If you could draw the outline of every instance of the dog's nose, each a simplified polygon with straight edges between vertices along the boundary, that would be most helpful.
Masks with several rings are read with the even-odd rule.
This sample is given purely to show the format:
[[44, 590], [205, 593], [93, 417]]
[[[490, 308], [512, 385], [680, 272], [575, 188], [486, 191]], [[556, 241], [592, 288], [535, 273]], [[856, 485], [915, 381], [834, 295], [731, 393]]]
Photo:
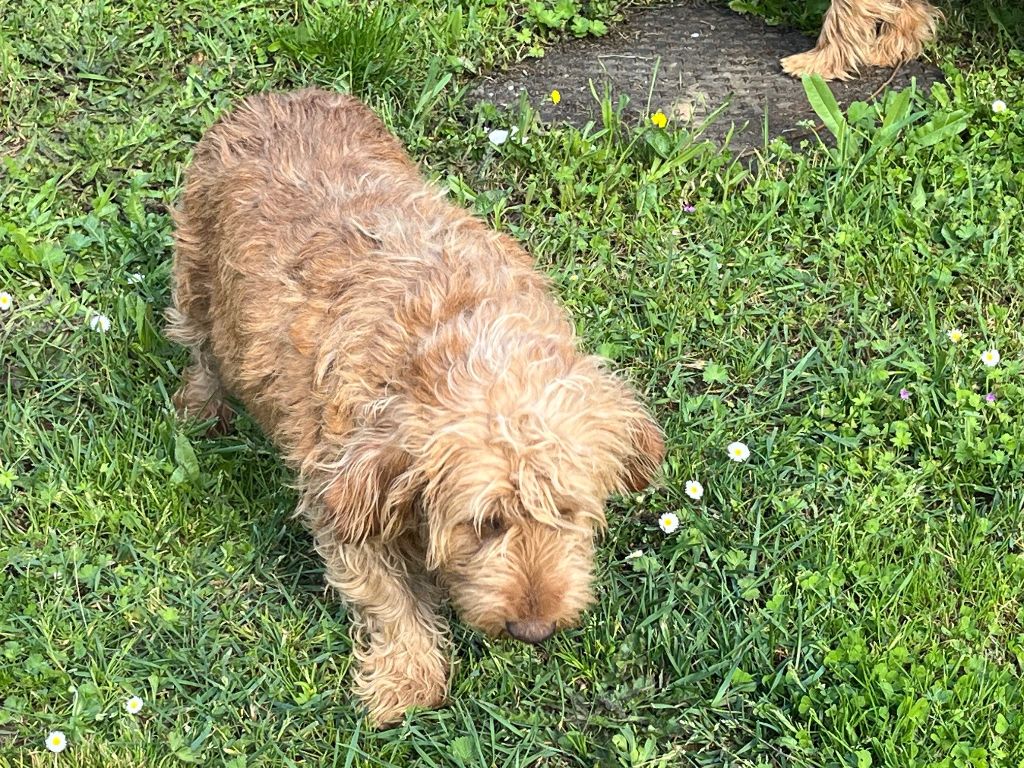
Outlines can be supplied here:
[[554, 633], [555, 627], [555, 623], [536, 620], [527, 620], [514, 622], [510, 621], [506, 622], [506, 628], [509, 634], [516, 639], [523, 642], [533, 644], [537, 644], [542, 642], [548, 638]]

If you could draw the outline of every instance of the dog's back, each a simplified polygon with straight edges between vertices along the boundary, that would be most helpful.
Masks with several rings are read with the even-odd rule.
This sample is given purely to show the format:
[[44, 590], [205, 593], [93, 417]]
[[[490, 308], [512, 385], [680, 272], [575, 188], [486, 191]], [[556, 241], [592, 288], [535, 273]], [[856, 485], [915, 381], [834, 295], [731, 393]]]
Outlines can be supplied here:
[[[249, 97], [212, 127], [197, 146], [175, 221], [176, 255], [168, 337], [192, 348], [198, 362], [186, 381], [194, 391], [182, 394], [186, 401], [212, 403], [200, 415], [223, 413], [221, 384], [241, 402], [296, 463], [318, 436], [309, 432], [309, 423], [324, 424], [342, 434], [351, 408], [376, 397], [414, 338], [492, 295], [529, 294], [530, 313], [546, 312], [552, 321], [565, 323], [564, 314], [551, 303], [544, 283], [518, 245], [452, 205], [425, 183], [399, 143], [370, 110], [352, 97], [315, 90]], [[329, 414], [312, 394], [319, 386], [330, 393]]]

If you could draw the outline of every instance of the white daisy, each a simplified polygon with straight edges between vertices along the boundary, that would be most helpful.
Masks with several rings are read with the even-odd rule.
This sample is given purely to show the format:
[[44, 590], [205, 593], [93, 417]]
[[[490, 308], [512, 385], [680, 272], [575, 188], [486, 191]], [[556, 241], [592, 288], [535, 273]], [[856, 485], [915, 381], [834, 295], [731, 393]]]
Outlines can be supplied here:
[[111, 324], [110, 320], [106, 315], [100, 314], [96, 314], [89, 318], [89, 326], [91, 330], [101, 333], [107, 332], [110, 328]]
[[59, 753], [63, 751], [67, 745], [65, 734], [61, 731], [51, 731], [46, 738], [46, 747], [50, 752]]
[[699, 500], [702, 498], [704, 491], [702, 484], [698, 481], [694, 480], [686, 481], [685, 488], [685, 494], [694, 500]]
[[0, 292], [0, 311], [6, 312], [11, 310], [13, 307], [13, 297], [8, 292]]
[[679, 527], [679, 520], [676, 514], [669, 512], [661, 515], [659, 519], [659, 525], [662, 531], [668, 534], [672, 533]]
[[140, 712], [143, 707], [143, 700], [137, 696], [133, 696], [126, 700], [124, 707], [129, 714], [136, 714]]
[[643, 556], [643, 550], [636, 550], [625, 556], [624, 560], [628, 562], [636, 559]]
[[951, 342], [958, 343], [963, 340], [964, 336], [963, 331], [958, 328], [954, 328], [947, 331], [947, 336]]
[[750, 457], [750, 451], [747, 445], [742, 442], [736, 441], [731, 443], [727, 447], [727, 452], [731, 460], [737, 462], [744, 462]]
[[1000, 362], [1001, 356], [997, 349], [988, 349], [981, 353], [981, 359], [984, 364], [989, 367], [994, 367]]
[[1007, 111], [1007, 105], [1003, 100], [997, 99], [992, 102], [991, 106], [992, 112], [998, 114], [1003, 113]]

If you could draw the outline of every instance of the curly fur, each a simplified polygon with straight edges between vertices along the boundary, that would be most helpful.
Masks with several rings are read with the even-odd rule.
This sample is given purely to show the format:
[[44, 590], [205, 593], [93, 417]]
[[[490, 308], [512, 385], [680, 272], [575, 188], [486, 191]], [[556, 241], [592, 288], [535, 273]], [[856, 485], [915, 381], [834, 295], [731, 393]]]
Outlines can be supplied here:
[[175, 399], [180, 413], [229, 420], [228, 393], [247, 408], [298, 474], [300, 516], [311, 529], [330, 584], [347, 600], [354, 617], [355, 690], [377, 726], [393, 723], [411, 706], [436, 706], [446, 697], [448, 629], [437, 611], [446, 592], [463, 621], [495, 636], [507, 633], [532, 642], [575, 622], [590, 601], [594, 534], [605, 525], [603, 508], [609, 494], [646, 487], [663, 459], [662, 433], [628, 386], [578, 349], [572, 323], [525, 252], [513, 240], [493, 231], [426, 184], [403, 149], [369, 110], [351, 97], [314, 90], [249, 97], [208, 131], [196, 148], [175, 220], [176, 251], [168, 336], [190, 348], [193, 359]]
[[925, 0], [833, 0], [826, 14], [817, 44], [811, 51], [786, 57], [781, 62], [784, 71], [792, 75], [817, 74], [827, 80], [852, 78], [864, 65], [893, 67], [919, 56], [925, 44], [933, 38], [942, 14]]

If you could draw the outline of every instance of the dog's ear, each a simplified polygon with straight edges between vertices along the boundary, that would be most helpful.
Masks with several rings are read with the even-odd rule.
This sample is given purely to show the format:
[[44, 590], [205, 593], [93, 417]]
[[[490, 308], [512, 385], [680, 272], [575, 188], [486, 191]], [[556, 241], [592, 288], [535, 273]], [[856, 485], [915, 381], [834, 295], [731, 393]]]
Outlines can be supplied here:
[[664, 437], [660, 428], [648, 414], [644, 413], [628, 422], [632, 448], [631, 453], [625, 458], [623, 479], [626, 490], [633, 492], [640, 492], [650, 485], [658, 473], [665, 457]]
[[590, 403], [587, 410], [604, 414], [601, 420], [613, 436], [615, 456], [621, 464], [614, 481], [616, 491], [637, 493], [648, 487], [659, 473], [665, 457], [665, 443], [662, 431], [640, 399], [632, 385], [609, 370], [605, 359], [591, 355], [576, 364], [585, 382], [578, 387], [589, 393]]
[[317, 529], [327, 529], [338, 543], [359, 543], [378, 538], [385, 540], [392, 538], [413, 523], [415, 502], [419, 489], [410, 467], [410, 456], [398, 446], [395, 431], [381, 424], [361, 428], [347, 440], [345, 450], [340, 460], [331, 463], [315, 500]]

